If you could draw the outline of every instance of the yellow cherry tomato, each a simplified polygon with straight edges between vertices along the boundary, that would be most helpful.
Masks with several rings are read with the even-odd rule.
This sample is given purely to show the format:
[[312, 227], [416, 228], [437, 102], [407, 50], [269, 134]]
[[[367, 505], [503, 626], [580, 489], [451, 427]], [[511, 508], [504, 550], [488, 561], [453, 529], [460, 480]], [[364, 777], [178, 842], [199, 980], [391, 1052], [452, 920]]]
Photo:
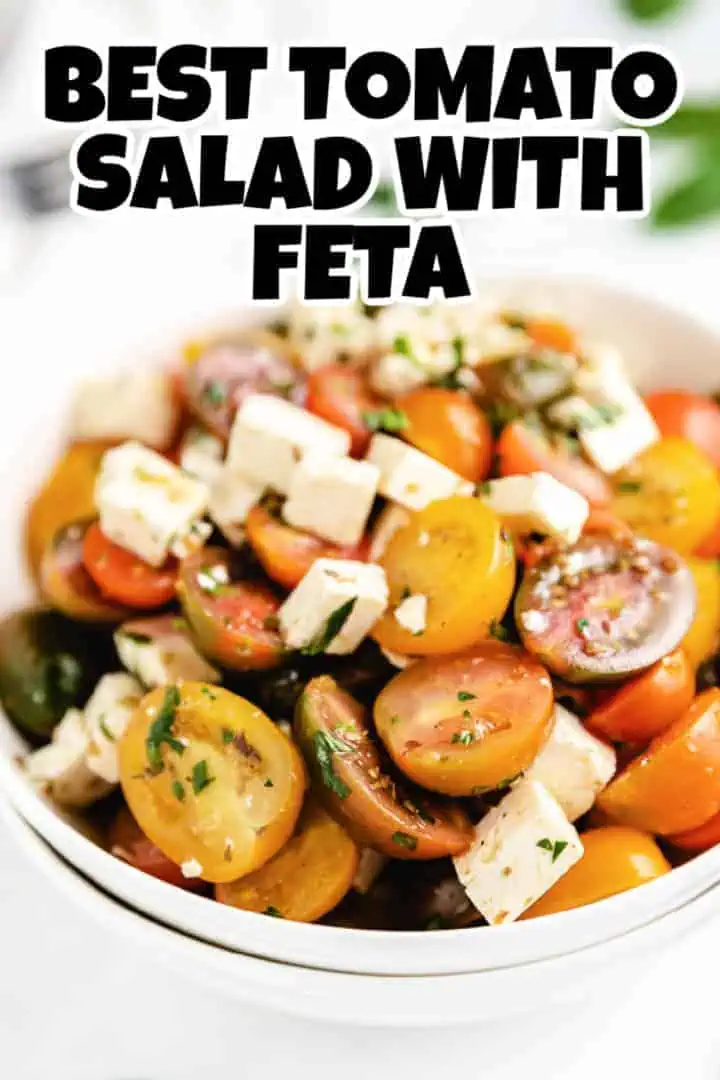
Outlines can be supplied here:
[[716, 650], [720, 636], [720, 564], [715, 560], [702, 559], [695, 557], [686, 557], [685, 560], [694, 578], [698, 600], [696, 617], [681, 645], [693, 668], [697, 669]]
[[640, 886], [669, 872], [671, 867], [654, 839], [649, 835], [634, 828], [619, 826], [607, 826], [586, 831], [581, 837], [585, 854], [543, 897], [524, 913], [523, 919], [535, 918], [581, 907]]
[[222, 903], [246, 910], [270, 914], [300, 922], [314, 922], [333, 909], [350, 889], [359, 862], [359, 849], [344, 829], [312, 797], [308, 797], [293, 837], [272, 859], [259, 869], [234, 882], [216, 886], [216, 899]]
[[[434, 502], [413, 515], [409, 523], [392, 536], [380, 561], [386, 572], [390, 591], [390, 605], [386, 614], [375, 627], [374, 636], [382, 647], [401, 654], [430, 655], [456, 652], [468, 647], [487, 635], [491, 624], [502, 619], [512, 596], [515, 579], [515, 559], [511, 542], [496, 515], [478, 499], [456, 496]], [[427, 598], [426, 627], [419, 633], [414, 633], [402, 626], [394, 616], [394, 611], [404, 598], [419, 593]]]
[[628, 468], [617, 474], [613, 511], [638, 533], [684, 554], [692, 553], [712, 532], [720, 513], [720, 481], [714, 465], [700, 450], [687, 440], [677, 437], [667, 437], [660, 440], [636, 458]]
[[125, 799], [144, 834], [178, 866], [190, 862], [192, 871], [204, 880], [217, 883], [234, 880], [257, 869], [273, 857], [292, 836], [301, 807], [305, 788], [305, 771], [301, 755], [290, 739], [250, 702], [222, 688], [192, 681], [153, 690], [141, 702], [119, 744], [120, 778]]
[[86, 442], [71, 445], [63, 454], [29, 506], [25, 524], [25, 547], [32, 572], [37, 577], [44, 554], [61, 528], [76, 521], [94, 517], [96, 513], [94, 498], [94, 488], [102, 457], [107, 448], [107, 444]]

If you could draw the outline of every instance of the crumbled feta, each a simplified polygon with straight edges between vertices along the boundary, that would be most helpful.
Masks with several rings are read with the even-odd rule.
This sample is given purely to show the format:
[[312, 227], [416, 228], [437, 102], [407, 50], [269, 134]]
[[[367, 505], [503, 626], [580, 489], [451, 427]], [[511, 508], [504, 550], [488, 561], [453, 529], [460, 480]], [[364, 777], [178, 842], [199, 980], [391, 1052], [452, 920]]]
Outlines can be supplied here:
[[[352, 653], [386, 610], [388, 599], [388, 587], [384, 572], [380, 566], [355, 561], [323, 558], [316, 561], [281, 607], [278, 614], [281, 632], [287, 646], [294, 649], [309, 649], [334, 654]], [[346, 609], [346, 617], [335, 633], [326, 640], [332, 628], [332, 620], [342, 609]]]
[[180, 867], [182, 875], [187, 879], [197, 878], [201, 876], [203, 872], [203, 866], [199, 861], [193, 858], [182, 862]]
[[471, 901], [492, 926], [515, 920], [553, 886], [583, 856], [583, 846], [577, 831], [567, 819], [558, 803], [542, 784], [530, 779], [523, 779], [475, 826], [473, 843], [466, 853], [453, 859], [456, 872]]
[[106, 674], [100, 679], [84, 710], [85, 723], [88, 739], [86, 759], [90, 769], [110, 784], [119, 783], [119, 772], [117, 752], [117, 743], [126, 730], [134, 711], [144, 693], [143, 686], [132, 676], [124, 672]]
[[548, 740], [526, 773], [525, 777], [541, 782], [555, 798], [570, 821], [575, 821], [590, 809], [599, 793], [611, 780], [616, 770], [617, 763], [615, 750], [588, 732], [578, 718], [562, 706], [556, 704], [553, 728]]
[[206, 485], [188, 475], [159, 454], [135, 442], [128, 442], [107, 452], [104, 456], [95, 491], [101, 529], [109, 539], [130, 551], [152, 566], [161, 566], [174, 546], [184, 539], [201, 539], [200, 521], [206, 509], [209, 493]]
[[250, 511], [261, 499], [266, 489], [261, 485], [225, 467], [218, 475], [211, 489], [208, 509], [210, 517], [232, 546], [241, 548], [245, 539], [244, 525]]
[[337, 456], [346, 455], [350, 450], [351, 436], [347, 432], [328, 423], [286, 400], [269, 395], [255, 394], [246, 397], [237, 413], [230, 435], [226, 464], [230, 471], [239, 473], [258, 484], [285, 493], [289, 487], [293, 471], [298, 461], [311, 450]]
[[522, 534], [537, 532], [545, 535], [558, 537], [569, 543], [577, 542], [589, 513], [589, 503], [584, 497], [546, 473], [510, 476], [489, 482], [481, 495], [482, 499], [503, 521], [512, 531]]
[[396, 621], [405, 629], [416, 636], [423, 633], [427, 625], [427, 615], [428, 601], [426, 595], [416, 594], [406, 598], [395, 608], [393, 615]]
[[379, 492], [387, 498], [411, 510], [421, 510], [430, 503], [456, 494], [471, 495], [474, 490], [474, 485], [434, 459], [397, 438], [380, 433], [373, 435], [366, 458], [380, 470]]
[[362, 362], [374, 345], [375, 335], [374, 323], [359, 304], [342, 306], [317, 307], [298, 303], [289, 310], [287, 341], [304, 369], [309, 372], [338, 361]]
[[368, 557], [369, 561], [376, 562], [381, 559], [394, 535], [411, 521], [411, 513], [402, 507], [394, 504], [388, 504], [383, 509], [376, 521], [371, 534]]
[[532, 609], [521, 612], [520, 616], [520, 620], [524, 629], [529, 633], [534, 634], [542, 633], [547, 630], [550, 624], [550, 618], [545, 612], [535, 609]]
[[171, 614], [143, 619], [139, 619], [123, 624], [114, 634], [115, 646], [122, 664], [148, 688], [163, 686], [181, 681], [195, 681], [207, 683], [218, 683], [222, 677], [196, 649], [182, 620]]
[[403, 352], [395, 351], [382, 354], [373, 365], [370, 377], [371, 387], [384, 396], [393, 397], [407, 393], [431, 382], [436, 381], [454, 370], [458, 363], [456, 351], [450, 346], [443, 346], [431, 349], [416, 343], [411, 351]]
[[89, 767], [86, 758], [88, 736], [82, 710], [70, 709], [53, 732], [52, 741], [47, 745], [29, 754], [25, 761], [25, 768], [31, 782], [44, 790], [60, 805], [79, 808], [87, 806], [108, 794], [112, 786]]
[[209, 431], [200, 427], [194, 426], [189, 429], [183, 438], [180, 449], [179, 460], [180, 467], [186, 472], [210, 486], [214, 483], [221, 471], [224, 454], [224, 445], [221, 439]]
[[488, 318], [475, 324], [465, 341], [465, 347], [463, 353], [464, 361], [472, 367], [476, 367], [492, 362], [506, 359], [530, 352], [533, 347], [532, 339], [522, 329], [510, 326], [499, 318]]
[[136, 369], [86, 381], [77, 390], [71, 408], [70, 433], [74, 439], [120, 442], [133, 439], [159, 450], [167, 448], [171, 443], [178, 419], [178, 411], [172, 391], [170, 378], [162, 372]]
[[361, 540], [376, 496], [380, 470], [368, 462], [311, 451], [298, 464], [293, 471], [283, 512], [284, 519], [294, 527], [307, 530], [338, 545], [355, 545]]

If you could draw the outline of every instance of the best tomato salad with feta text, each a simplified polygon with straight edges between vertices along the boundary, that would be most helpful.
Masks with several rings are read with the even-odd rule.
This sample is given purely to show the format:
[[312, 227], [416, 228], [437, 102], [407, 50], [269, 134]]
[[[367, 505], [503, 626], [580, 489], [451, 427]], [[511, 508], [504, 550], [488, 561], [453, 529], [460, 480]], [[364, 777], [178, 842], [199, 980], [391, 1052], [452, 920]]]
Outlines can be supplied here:
[[190, 343], [170, 370], [137, 369], [83, 383], [74, 395], [65, 450], [28, 509], [24, 541], [39, 600], [0, 622], [0, 701], [33, 746], [23, 763], [30, 780], [60, 806], [84, 809], [105, 832], [107, 849], [140, 871], [234, 907], [297, 921], [400, 930], [492, 925], [569, 910], [639, 886], [720, 840], [720, 406], [710, 397], [662, 387], [642, 398], [615, 348], [584, 339], [554, 316], [439, 304], [429, 308], [296, 308], [263, 329], [246, 328]]

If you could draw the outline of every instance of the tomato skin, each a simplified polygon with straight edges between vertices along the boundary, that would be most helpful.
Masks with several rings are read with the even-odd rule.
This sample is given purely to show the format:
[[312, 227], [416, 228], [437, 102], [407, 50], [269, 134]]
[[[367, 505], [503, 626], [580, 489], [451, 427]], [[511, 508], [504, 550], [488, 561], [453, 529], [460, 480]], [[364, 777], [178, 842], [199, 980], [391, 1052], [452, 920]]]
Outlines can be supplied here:
[[522, 915], [520, 919], [530, 919], [575, 909], [630, 890], [670, 872], [671, 866], [652, 837], [636, 829], [613, 825], [590, 829], [580, 836], [585, 850], [583, 857], [538, 901]]
[[666, 390], [652, 393], [644, 399], [663, 436], [679, 436], [691, 442], [711, 460], [717, 469], [720, 469], [720, 406], [712, 398], [686, 390]]
[[720, 842], [720, 812], [704, 824], [684, 832], [669, 835], [666, 839], [672, 845], [684, 851], [692, 853], [700, 853], [710, 849]]
[[612, 489], [605, 477], [597, 470], [581, 458], [577, 458], [552, 447], [540, 433], [533, 431], [519, 419], [505, 426], [496, 446], [500, 476], [507, 476], [537, 472], [546, 472], [587, 498], [592, 507], [607, 507], [612, 499]]
[[132, 615], [132, 610], [102, 593], [86, 568], [83, 556], [84, 538], [92, 522], [78, 521], [62, 527], [52, 539], [43, 555], [39, 570], [39, 581], [40, 591], [49, 604], [69, 617], [80, 621], [106, 623], [123, 621]]
[[682, 649], [678, 649], [663, 658], [651, 668], [626, 684], [591, 713], [586, 722], [588, 727], [596, 734], [614, 741], [641, 744], [646, 743], [666, 729], [689, 708], [694, 696], [695, 686], [694, 671]]
[[716, 651], [720, 637], [720, 567], [716, 561], [691, 557], [684, 558], [694, 578], [698, 601], [698, 606], [694, 621], [682, 643], [683, 648], [693, 668], [697, 668]]
[[479, 483], [489, 474], [492, 461], [492, 436], [489, 423], [485, 415], [465, 393], [437, 387], [430, 387], [416, 390], [400, 398], [397, 404], [407, 418], [408, 426], [401, 432], [404, 438], [419, 449], [473, 483]]
[[696, 549], [694, 554], [700, 558], [712, 559], [716, 559], [720, 558], [720, 517], [719, 517], [712, 532], [708, 535]]
[[154, 844], [143, 833], [127, 806], [122, 806], [110, 825], [108, 840], [111, 853], [141, 871], [177, 887], [196, 892], [204, 888], [204, 884], [200, 879], [184, 877], [180, 867], [174, 863]]
[[573, 331], [564, 323], [559, 320], [546, 317], [538, 317], [527, 321], [524, 329], [535, 345], [539, 347], [553, 350], [558, 352], [573, 353], [577, 352], [577, 340]]
[[684, 715], [653, 740], [645, 751], [616, 776], [598, 798], [597, 805], [612, 821], [664, 836], [693, 829], [704, 824], [720, 811], [720, 690], [713, 688], [699, 695]]
[[[487, 636], [492, 622], [501, 620], [511, 599], [515, 578], [515, 560], [512, 546], [497, 516], [479, 500], [462, 496], [432, 502], [424, 509], [413, 514], [409, 523], [393, 535], [379, 561], [386, 571], [390, 594], [390, 608], [373, 629], [373, 636], [383, 648], [405, 655], [435, 655], [459, 652]], [[395, 620], [393, 612], [408, 591], [428, 597], [427, 618], [425, 630], [417, 636]]]
[[554, 704], [552, 684], [546, 670], [524, 650], [495, 641], [488, 641], [456, 656], [425, 659], [396, 674], [379, 694], [374, 707], [375, 728], [398, 768], [420, 786], [446, 795], [467, 796], [500, 787], [529, 767], [551, 731]]
[[311, 412], [332, 424], [348, 432], [351, 436], [351, 453], [357, 457], [364, 456], [372, 435], [362, 414], [383, 408], [383, 401], [372, 392], [363, 373], [357, 369], [340, 364], [332, 364], [319, 369], [311, 374], [308, 384], [306, 407]]
[[365, 561], [367, 557], [367, 544], [365, 540], [355, 547], [340, 547], [313, 535], [296, 529], [286, 524], [261, 505], [256, 505], [249, 513], [246, 523], [247, 537], [261, 564], [270, 578], [288, 590], [294, 589], [317, 559], [325, 557]]
[[154, 609], [164, 606], [174, 598], [177, 573], [177, 562], [171, 558], [162, 568], [152, 568], [132, 553], [115, 544], [105, 536], [96, 521], [86, 531], [83, 546], [83, 561], [86, 569], [103, 594], [120, 603], [139, 609]]

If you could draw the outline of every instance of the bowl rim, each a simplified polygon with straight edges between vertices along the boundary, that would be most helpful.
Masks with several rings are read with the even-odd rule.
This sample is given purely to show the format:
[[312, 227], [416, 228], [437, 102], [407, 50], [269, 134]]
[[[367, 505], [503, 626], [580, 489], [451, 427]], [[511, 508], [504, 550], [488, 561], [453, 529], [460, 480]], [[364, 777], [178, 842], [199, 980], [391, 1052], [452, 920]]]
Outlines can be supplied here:
[[[675, 910], [720, 878], [720, 847], [702, 854], [663, 877], [638, 889], [574, 911], [499, 927], [473, 927], [436, 933], [363, 930], [285, 922], [213, 904], [214, 916], [208, 919], [205, 900], [140, 873], [92, 842], [61, 818], [44, 797], [34, 790], [10, 756], [0, 750], [0, 785], [18, 812], [68, 860], [114, 894], [185, 933], [238, 952], [324, 970], [387, 975], [434, 975], [495, 970], [564, 955], [602, 941], [609, 941]], [[672, 322], [709, 350], [720, 351], [720, 334], [690, 313], [665, 302], [590, 275], [570, 275], [547, 268], [506, 269], [480, 276], [501, 290], [523, 291], [535, 287], [583, 297], [593, 293], [598, 301], [641, 307], [647, 317]], [[219, 315], [218, 324], [229, 325], [227, 315]], [[243, 313], [237, 312], [235, 318], [238, 325]]]

